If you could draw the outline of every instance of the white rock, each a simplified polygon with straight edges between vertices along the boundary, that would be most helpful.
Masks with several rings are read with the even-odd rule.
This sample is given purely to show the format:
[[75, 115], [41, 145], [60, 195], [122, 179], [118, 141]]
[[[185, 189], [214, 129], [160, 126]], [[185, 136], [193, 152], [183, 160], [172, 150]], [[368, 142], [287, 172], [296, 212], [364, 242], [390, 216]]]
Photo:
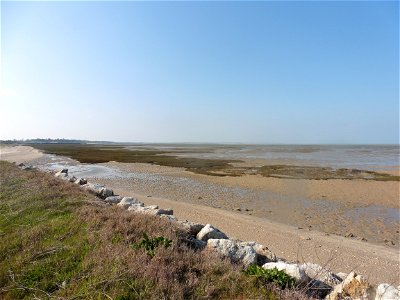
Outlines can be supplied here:
[[348, 276], [348, 273], [340, 272], [335, 274], [337, 275], [335, 276], [339, 277], [342, 281]]
[[135, 203], [142, 203], [136, 199], [132, 197], [123, 197], [122, 200], [116, 205], [122, 207], [126, 209], [130, 206], [134, 204]]
[[144, 204], [142, 203], [133, 203], [133, 204], [129, 206], [127, 210], [130, 211], [134, 212], [138, 212], [138, 211], [143, 209], [144, 208]]
[[167, 220], [172, 222], [176, 222], [177, 220], [177, 219], [174, 215], [170, 215], [162, 214], [164, 215], [160, 215], [160, 217]]
[[168, 208], [166, 209], [156, 209], [159, 211], [155, 214], [158, 215], [173, 215], [173, 209]]
[[114, 204], [120, 203], [120, 202], [123, 198], [120, 196], [110, 196], [104, 199], [106, 200], [103, 200], [107, 203]]
[[325, 299], [330, 300], [340, 300], [348, 297], [351, 299], [369, 299], [370, 293], [370, 286], [366, 278], [362, 275], [358, 275], [354, 272], [351, 272], [345, 279], [342, 283], [336, 285], [331, 293], [327, 295]]
[[377, 289], [376, 290], [376, 295], [375, 300], [399, 300], [400, 298], [400, 293], [399, 289], [389, 284], [385, 283], [378, 285]]
[[277, 260], [276, 255], [265, 246], [264, 246], [253, 241], [249, 242], [241, 242], [240, 244], [244, 246], [249, 246], [251, 247], [256, 251], [257, 255], [257, 262], [260, 266], [268, 262], [276, 262]]
[[173, 210], [171, 209], [165, 209], [153, 208], [159, 206], [149, 206], [145, 207], [140, 205], [136, 205], [134, 204], [130, 206], [129, 205], [128, 211], [132, 211], [134, 212], [152, 215], [158, 216], [163, 215], [173, 215]]
[[332, 287], [342, 282], [342, 279], [331, 272], [325, 268], [317, 264], [307, 263], [305, 263], [299, 266], [302, 268], [308, 277], [312, 278], [311, 279], [320, 281], [331, 287]]
[[74, 183], [78, 185], [82, 185], [87, 184], [87, 180], [83, 178], [78, 178]]
[[218, 229], [209, 224], [206, 224], [200, 231], [197, 235], [197, 239], [204, 241], [206, 241], [209, 239], [228, 239], [228, 237], [222, 232]]
[[[63, 178], [68, 177], [68, 170], [66, 169], [64, 169], [56, 173], [55, 174], [54, 176], [56, 177]], [[66, 171], [66, 172], [63, 171], [67, 170]]]
[[74, 176], [70, 177], [69, 178], [69, 182], [74, 182], [78, 179]]
[[82, 189], [83, 188], [88, 191], [96, 195], [100, 195], [101, 191], [104, 187], [104, 185], [98, 184], [88, 183], [83, 185], [82, 184]]
[[190, 234], [194, 236], [196, 236], [201, 230], [204, 226], [203, 224], [193, 222], [186, 220], [179, 220], [178, 223], [179, 224]]
[[104, 199], [106, 198], [114, 195], [113, 190], [105, 187], [103, 187], [100, 191], [99, 195], [97, 195]]
[[22, 167], [22, 170], [29, 170], [27, 171], [32, 170], [36, 169], [36, 167], [29, 165], [30, 166], [26, 166]]
[[239, 242], [234, 241], [227, 239], [207, 239], [207, 249], [211, 249], [226, 257], [230, 258], [233, 262], [242, 262], [246, 266], [257, 263], [257, 255], [255, 250], [251, 246], [243, 245]]
[[264, 264], [262, 267], [265, 269], [272, 269], [276, 268], [281, 271], [283, 271], [287, 274], [295, 278], [298, 282], [305, 283], [309, 281], [310, 279], [304, 271], [300, 266], [296, 264], [292, 264], [280, 261], [276, 262], [273, 262]]

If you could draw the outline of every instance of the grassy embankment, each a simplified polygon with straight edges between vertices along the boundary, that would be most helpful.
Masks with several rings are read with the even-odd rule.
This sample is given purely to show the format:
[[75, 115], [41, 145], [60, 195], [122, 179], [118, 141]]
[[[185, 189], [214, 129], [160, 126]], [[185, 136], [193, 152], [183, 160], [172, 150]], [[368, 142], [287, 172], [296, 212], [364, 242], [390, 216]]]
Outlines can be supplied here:
[[387, 181], [399, 181], [400, 177], [378, 172], [345, 168], [337, 169], [326, 167], [302, 166], [280, 165], [269, 165], [258, 167], [251, 167], [234, 165], [231, 163], [241, 163], [237, 160], [225, 160], [213, 159], [191, 158], [175, 156], [172, 154], [188, 153], [189, 151], [172, 150], [166, 151], [150, 149], [128, 149], [122, 146], [108, 145], [88, 145], [66, 144], [35, 144], [34, 147], [49, 153], [70, 157], [82, 163], [100, 163], [112, 161], [131, 163], [149, 163], [163, 166], [180, 167], [197, 174], [202, 174], [216, 176], [241, 176], [245, 174], [256, 175], [260, 175], [266, 177], [270, 177], [296, 179], [312, 179], [316, 180], [339, 179], [357, 179]]
[[[72, 184], [38, 171], [24, 171], [9, 163], [0, 162], [0, 299], [30, 299], [34, 298], [47, 299], [145, 299], [152, 298], [163, 299], [168, 298], [179, 299], [202, 298], [251, 298], [274, 299], [278, 298], [276, 289], [273, 293], [270, 287], [252, 277], [245, 275], [239, 266], [218, 258], [213, 252], [191, 250], [184, 241], [187, 234], [168, 221], [156, 217], [130, 213], [115, 206], [106, 206], [91, 195]], [[142, 240], [144, 233], [151, 237], [162, 236], [171, 241], [171, 247], [159, 247], [151, 254], [135, 246]], [[293, 292], [287, 291], [285, 298], [295, 299]]]

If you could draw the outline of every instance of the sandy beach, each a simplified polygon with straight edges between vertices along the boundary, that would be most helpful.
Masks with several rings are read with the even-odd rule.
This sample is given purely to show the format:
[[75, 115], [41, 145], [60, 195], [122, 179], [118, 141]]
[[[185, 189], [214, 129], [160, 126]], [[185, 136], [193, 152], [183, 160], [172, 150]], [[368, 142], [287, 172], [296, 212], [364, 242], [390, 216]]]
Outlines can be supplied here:
[[0, 146], [0, 159], [8, 161], [18, 163], [16, 164], [28, 162], [39, 158], [43, 156], [43, 153], [42, 153], [38, 150], [28, 146], [16, 146], [12, 147], [8, 146]]
[[[267, 246], [278, 256], [292, 261], [311, 262], [327, 266], [336, 272], [349, 272], [353, 270], [368, 276], [371, 283], [386, 283], [400, 284], [399, 271], [399, 182], [389, 181], [385, 182], [362, 180], [315, 180], [268, 178], [253, 175], [238, 177], [220, 177], [194, 174], [181, 168], [142, 164], [108, 162], [101, 164], [83, 166], [89, 168], [99, 168], [100, 171], [85, 174], [89, 181], [103, 183], [112, 188], [118, 194], [135, 197], [147, 204], [156, 204], [165, 208], [173, 208], [176, 217], [202, 223], [212, 223], [232, 237], [244, 240], [254, 240]], [[30, 147], [2, 147], [1, 159], [18, 162], [28, 162], [44, 169], [59, 168], [63, 163], [70, 168], [72, 176], [74, 168], [81, 167], [79, 163], [70, 159], [44, 155]], [[103, 176], [104, 170], [112, 171], [114, 175]]]

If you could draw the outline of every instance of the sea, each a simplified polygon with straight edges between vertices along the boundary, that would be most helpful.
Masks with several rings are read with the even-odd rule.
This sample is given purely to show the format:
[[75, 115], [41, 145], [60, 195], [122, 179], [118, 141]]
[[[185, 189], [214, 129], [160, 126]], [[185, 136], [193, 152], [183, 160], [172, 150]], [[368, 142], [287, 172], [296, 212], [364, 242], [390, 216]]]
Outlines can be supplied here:
[[[148, 145], [147, 143], [146, 148], [153, 148], [167, 151], [170, 149], [172, 154], [187, 157], [192, 157], [245, 160], [262, 160], [269, 164], [291, 164], [309, 166], [324, 166], [336, 168], [353, 168], [369, 170], [376, 170], [395, 169], [400, 166], [400, 149], [399, 145], [234, 145], [186, 144], [160, 144]], [[132, 147], [137, 148], [137, 145]]]

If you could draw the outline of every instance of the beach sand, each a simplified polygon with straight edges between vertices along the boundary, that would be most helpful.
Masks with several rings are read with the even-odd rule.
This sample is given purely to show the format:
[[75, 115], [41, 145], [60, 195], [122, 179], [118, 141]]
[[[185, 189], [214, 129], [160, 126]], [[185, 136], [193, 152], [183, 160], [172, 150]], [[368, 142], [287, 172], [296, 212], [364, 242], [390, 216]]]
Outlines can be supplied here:
[[[371, 283], [375, 284], [384, 282], [400, 285], [399, 242], [399, 222], [398, 218], [399, 200], [399, 182], [384, 182], [360, 180], [315, 180], [268, 178], [253, 175], [238, 177], [219, 177], [195, 174], [180, 168], [151, 165], [109, 162], [99, 165], [130, 173], [132, 177], [105, 178], [101, 176], [88, 177], [89, 181], [103, 183], [114, 190], [117, 194], [136, 197], [147, 205], [156, 204], [164, 208], [173, 208], [175, 216], [204, 224], [209, 223], [219, 228], [231, 237], [249, 241], [256, 241], [269, 247], [279, 257], [292, 261], [311, 262], [326, 266], [336, 272], [349, 272], [353, 270], [368, 276]], [[40, 158], [40, 153], [31, 147], [2, 147], [1, 159], [18, 162], [28, 162]], [[352, 237], [343, 237], [351, 232]]]
[[28, 162], [41, 157], [43, 156], [43, 153], [42, 153], [38, 150], [28, 146], [12, 146], [14, 147], [6, 146], [0, 146], [0, 159], [12, 162], [16, 162], [17, 164], [22, 163]]
[[134, 196], [148, 205], [156, 204], [164, 208], [172, 208], [177, 219], [186, 219], [204, 224], [209, 223], [215, 226], [224, 232], [230, 237], [246, 241], [256, 241], [266, 246], [279, 257], [290, 261], [309, 262], [316, 263], [326, 267], [335, 272], [344, 272], [348, 273], [355, 270], [360, 274], [367, 274], [371, 284], [378, 284], [384, 282], [392, 283], [396, 285], [400, 284], [399, 273], [399, 250], [384, 246], [376, 245], [361, 241], [348, 239], [343, 237], [325, 234], [317, 231], [297, 228], [265, 219], [201, 205], [187, 203], [155, 197], [150, 198], [145, 195], [137, 194], [130, 189], [115, 189], [116, 193]]

